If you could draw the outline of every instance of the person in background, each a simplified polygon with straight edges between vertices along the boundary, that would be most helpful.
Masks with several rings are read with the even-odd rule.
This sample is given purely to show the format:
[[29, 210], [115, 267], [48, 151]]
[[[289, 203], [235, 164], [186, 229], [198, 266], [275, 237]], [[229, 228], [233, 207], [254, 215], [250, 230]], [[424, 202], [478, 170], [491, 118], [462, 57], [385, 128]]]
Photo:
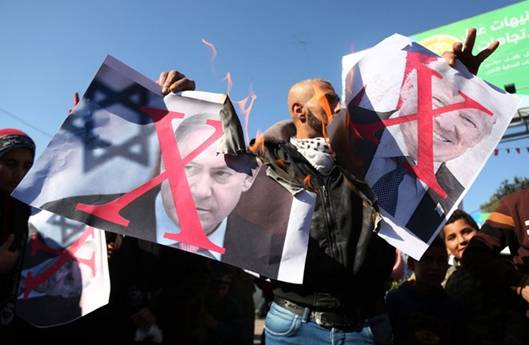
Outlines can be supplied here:
[[[529, 224], [529, 188], [509, 194], [500, 199], [498, 207], [491, 213], [479, 232], [474, 235], [462, 255], [462, 272], [447, 282], [447, 290], [466, 298], [469, 311], [467, 311], [473, 321], [467, 334], [481, 334], [483, 337], [472, 343], [495, 344], [529, 344], [529, 304], [529, 238], [528, 234]], [[512, 258], [499, 254], [507, 245], [511, 251]]]
[[[519, 295], [520, 299], [529, 303], [529, 188], [505, 196], [501, 199], [497, 208], [492, 212], [479, 233], [471, 240], [462, 261], [476, 274], [484, 278], [487, 283], [497, 284], [511, 288]], [[498, 253], [507, 246], [510, 248], [513, 258], [513, 265], [505, 265]]]
[[453, 259], [453, 265], [448, 269], [443, 286], [445, 286], [448, 279], [457, 268], [461, 267], [461, 259], [464, 251], [467, 247], [470, 240], [478, 231], [479, 227], [472, 217], [463, 210], [457, 209], [452, 214], [449, 219], [445, 224], [441, 233], [443, 239], [448, 253]]
[[25, 133], [17, 129], [8, 128], [0, 130], [0, 343], [5, 344], [15, 343], [16, 331], [20, 320], [15, 319], [14, 309], [19, 273], [22, 263], [22, 256], [26, 242], [28, 230], [28, 221], [31, 211], [30, 207], [11, 197], [10, 195], [31, 167], [33, 163], [35, 152], [35, 145], [32, 139]]
[[255, 318], [253, 298], [254, 287], [253, 282], [253, 277], [245, 273], [240, 269], [234, 267], [211, 262], [210, 283], [206, 293], [205, 300], [204, 320], [206, 325], [206, 344], [211, 345], [250, 345], [254, 343], [254, 326]]
[[460, 327], [458, 317], [458, 304], [446, 294], [441, 285], [448, 267], [447, 254], [443, 241], [437, 237], [419, 261], [408, 257], [408, 267], [415, 272], [415, 280], [406, 281], [396, 289], [388, 292], [386, 300], [394, 336], [394, 345], [434, 344], [438, 345], [447, 344], [459, 344], [458, 328]]

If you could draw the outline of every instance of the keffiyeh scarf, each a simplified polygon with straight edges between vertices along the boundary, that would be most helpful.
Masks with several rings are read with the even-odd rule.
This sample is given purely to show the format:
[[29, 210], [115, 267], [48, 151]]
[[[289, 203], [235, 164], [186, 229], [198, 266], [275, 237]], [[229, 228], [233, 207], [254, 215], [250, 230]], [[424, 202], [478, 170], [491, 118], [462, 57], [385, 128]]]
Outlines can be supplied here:
[[325, 139], [326, 138], [321, 137], [305, 139], [298, 139], [294, 137], [290, 137], [290, 143], [295, 146], [298, 151], [306, 158], [309, 163], [323, 175], [328, 175], [331, 171], [334, 164], [334, 155], [331, 153], [330, 148]]

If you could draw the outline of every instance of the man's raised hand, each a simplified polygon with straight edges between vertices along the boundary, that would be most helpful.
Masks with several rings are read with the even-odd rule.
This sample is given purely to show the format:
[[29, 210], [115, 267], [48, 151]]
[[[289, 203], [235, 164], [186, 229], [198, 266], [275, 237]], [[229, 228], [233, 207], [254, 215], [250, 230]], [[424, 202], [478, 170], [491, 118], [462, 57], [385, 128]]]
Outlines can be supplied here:
[[476, 55], [471, 54], [475, 43], [477, 32], [478, 31], [474, 28], [469, 29], [464, 43], [460, 42], [453, 43], [452, 51], [443, 53], [443, 56], [450, 66], [454, 67], [456, 60], [461, 61], [472, 74], [476, 75], [482, 62], [490, 56], [499, 46], [499, 41], [494, 41], [486, 48]]

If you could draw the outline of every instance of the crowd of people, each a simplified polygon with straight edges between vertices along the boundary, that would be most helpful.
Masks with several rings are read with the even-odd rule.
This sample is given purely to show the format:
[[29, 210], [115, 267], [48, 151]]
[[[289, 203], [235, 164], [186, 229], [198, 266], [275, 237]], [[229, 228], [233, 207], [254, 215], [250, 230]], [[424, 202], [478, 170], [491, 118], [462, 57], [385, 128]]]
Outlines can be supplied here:
[[[529, 340], [529, 229], [529, 189], [504, 197], [481, 230], [464, 211], [456, 211], [447, 222], [439, 239], [435, 239], [419, 261], [408, 257], [407, 266], [414, 273], [400, 278], [398, 287], [391, 289], [397, 254], [394, 248], [376, 234], [378, 204], [369, 186], [336, 164], [332, 150], [323, 138], [330, 116], [343, 107], [331, 83], [317, 78], [297, 82], [288, 92], [288, 106], [292, 121], [278, 123], [266, 132], [258, 144], [250, 145], [249, 150], [267, 167], [269, 176], [289, 188], [306, 188], [316, 193], [316, 202], [312, 217], [303, 284], [293, 284], [256, 278], [223, 263], [150, 242], [108, 233], [110, 275], [112, 286], [109, 304], [72, 323], [48, 329], [35, 328], [16, 316], [15, 299], [18, 275], [27, 234], [28, 206], [11, 197], [11, 193], [33, 164], [35, 145], [28, 135], [18, 130], [0, 130], [0, 231], [1, 317], [0, 340], [2, 344], [31, 343], [35, 339], [64, 343], [96, 341], [119, 344], [144, 343], [182, 344], [253, 344], [255, 307], [252, 297], [257, 285], [274, 295], [269, 297], [263, 341], [267, 344], [527, 344]], [[444, 57], [450, 65], [458, 59], [476, 74], [482, 61], [496, 49], [499, 44], [493, 43], [477, 55], [471, 54], [476, 32], [471, 30], [464, 44], [459, 43]], [[163, 72], [158, 81], [164, 93], [193, 89], [196, 84], [178, 71]], [[499, 255], [504, 246], [510, 247], [511, 257]], [[449, 256], [453, 256], [453, 264], [449, 268]]]

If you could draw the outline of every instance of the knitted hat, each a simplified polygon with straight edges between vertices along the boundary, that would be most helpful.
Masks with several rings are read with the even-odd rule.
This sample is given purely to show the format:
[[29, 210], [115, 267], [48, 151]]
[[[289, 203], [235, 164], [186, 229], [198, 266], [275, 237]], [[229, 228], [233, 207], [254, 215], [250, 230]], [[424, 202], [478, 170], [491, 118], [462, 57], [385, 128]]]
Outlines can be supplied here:
[[17, 148], [26, 148], [31, 150], [34, 155], [35, 151], [35, 144], [31, 138], [27, 134], [22, 131], [16, 129], [10, 128], [0, 129], [0, 158], [1, 158], [10, 151]]

